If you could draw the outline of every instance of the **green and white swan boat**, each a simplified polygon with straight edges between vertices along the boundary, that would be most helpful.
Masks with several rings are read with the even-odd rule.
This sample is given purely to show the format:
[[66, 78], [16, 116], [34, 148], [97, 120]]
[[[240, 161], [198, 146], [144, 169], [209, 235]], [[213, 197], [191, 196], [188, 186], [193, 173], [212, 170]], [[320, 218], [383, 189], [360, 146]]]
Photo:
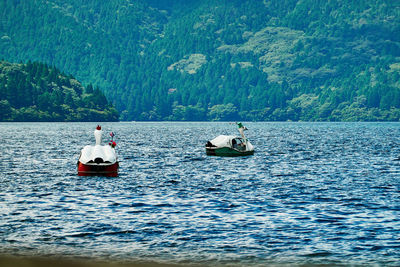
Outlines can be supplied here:
[[214, 156], [228, 156], [228, 157], [254, 155], [254, 147], [250, 142], [245, 136], [243, 131], [248, 129], [241, 123], [237, 123], [238, 127], [241, 137], [236, 136], [224, 135], [220, 135], [206, 143], [206, 154]]

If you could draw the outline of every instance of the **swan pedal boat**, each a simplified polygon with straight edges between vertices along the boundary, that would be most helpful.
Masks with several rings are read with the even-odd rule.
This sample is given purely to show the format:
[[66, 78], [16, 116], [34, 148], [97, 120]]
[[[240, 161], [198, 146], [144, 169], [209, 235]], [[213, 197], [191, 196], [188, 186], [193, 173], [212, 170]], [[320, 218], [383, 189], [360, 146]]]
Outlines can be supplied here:
[[250, 142], [245, 136], [243, 131], [248, 129], [241, 124], [243, 123], [237, 123], [241, 137], [228, 135], [220, 135], [206, 143], [206, 154], [212, 156], [225, 156], [229, 157], [254, 155], [254, 147]]
[[116, 145], [114, 141], [112, 141], [107, 145], [101, 145], [101, 141], [102, 131], [99, 125], [94, 132], [96, 143], [95, 145], [89, 145], [85, 146], [82, 150], [77, 164], [78, 166], [78, 176], [96, 176], [117, 177], [119, 165], [114, 147]]

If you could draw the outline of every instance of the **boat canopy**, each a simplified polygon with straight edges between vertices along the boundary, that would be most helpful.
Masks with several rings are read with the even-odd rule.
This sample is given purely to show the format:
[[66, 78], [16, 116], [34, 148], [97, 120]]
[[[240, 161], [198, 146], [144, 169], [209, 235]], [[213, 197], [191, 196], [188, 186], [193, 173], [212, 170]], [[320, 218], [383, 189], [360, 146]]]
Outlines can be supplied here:
[[236, 136], [220, 135], [210, 141], [211, 144], [217, 147], [231, 147], [231, 140], [237, 138]]
[[79, 161], [84, 164], [91, 163], [113, 163], [117, 161], [115, 150], [109, 145], [94, 145], [96, 146], [87, 145], [82, 149], [81, 154]]

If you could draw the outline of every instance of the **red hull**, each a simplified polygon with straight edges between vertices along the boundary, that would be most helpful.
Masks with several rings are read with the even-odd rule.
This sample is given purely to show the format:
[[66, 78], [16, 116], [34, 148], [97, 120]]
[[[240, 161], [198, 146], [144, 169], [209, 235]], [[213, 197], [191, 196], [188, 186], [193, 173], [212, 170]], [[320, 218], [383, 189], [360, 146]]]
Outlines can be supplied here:
[[118, 175], [118, 169], [119, 165], [118, 162], [116, 162], [110, 165], [94, 164], [84, 164], [80, 162], [78, 162], [78, 176], [100, 176], [113, 177], [117, 177]]

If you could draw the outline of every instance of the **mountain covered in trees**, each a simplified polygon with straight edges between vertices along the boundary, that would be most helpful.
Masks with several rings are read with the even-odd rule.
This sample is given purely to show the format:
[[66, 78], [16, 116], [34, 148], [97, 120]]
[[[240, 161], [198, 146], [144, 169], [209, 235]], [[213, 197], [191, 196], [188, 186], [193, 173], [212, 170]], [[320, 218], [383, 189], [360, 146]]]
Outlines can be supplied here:
[[122, 120], [285, 120], [346, 121], [369, 120], [400, 121], [400, 2], [381, 0], [331, 0], [327, 1], [299, 0], [113, 0], [106, 1], [88, 0], [6, 0], [0, 2], [0, 57], [13, 62], [41, 61], [72, 74], [86, 84], [92, 83], [103, 89], [106, 96], [120, 112]]
[[99, 88], [95, 88], [90, 84], [85, 88], [74, 78], [70, 75], [66, 75], [62, 73], [55, 67], [50, 67], [45, 64], [28, 62], [27, 64], [19, 64], [0, 61], [0, 121], [114, 121], [118, 120], [118, 112], [107, 100]]

